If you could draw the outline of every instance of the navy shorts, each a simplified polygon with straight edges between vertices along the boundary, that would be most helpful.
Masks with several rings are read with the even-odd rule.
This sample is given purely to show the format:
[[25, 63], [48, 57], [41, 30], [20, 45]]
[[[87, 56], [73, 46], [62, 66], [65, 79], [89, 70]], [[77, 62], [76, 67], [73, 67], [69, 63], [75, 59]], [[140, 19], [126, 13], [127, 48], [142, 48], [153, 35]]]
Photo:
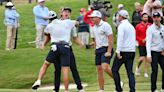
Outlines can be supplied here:
[[47, 61], [51, 63], [60, 62], [61, 64], [61, 66], [70, 66], [70, 46], [69, 45], [61, 44], [57, 44], [56, 47], [57, 45], [57, 50], [55, 51], [50, 50], [46, 58], [46, 62]]
[[100, 64], [105, 63], [110, 64], [110, 61], [114, 53], [113, 49], [112, 48], [111, 55], [110, 57], [105, 57], [105, 53], [107, 52], [108, 47], [102, 47], [100, 48], [95, 50], [96, 57], [95, 58], [95, 65], [102, 65]]
[[146, 56], [147, 55], [146, 46], [139, 46], [138, 49], [139, 47], [139, 52], [140, 56]]

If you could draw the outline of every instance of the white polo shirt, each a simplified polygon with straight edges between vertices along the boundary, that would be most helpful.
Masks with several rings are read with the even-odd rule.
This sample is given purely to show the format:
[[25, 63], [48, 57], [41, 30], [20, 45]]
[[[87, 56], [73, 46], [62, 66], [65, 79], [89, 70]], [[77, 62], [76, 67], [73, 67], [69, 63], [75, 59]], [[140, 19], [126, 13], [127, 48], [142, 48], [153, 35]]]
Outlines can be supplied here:
[[117, 43], [117, 47], [116, 51], [117, 53], [124, 52], [135, 52], [135, 48], [136, 38], [135, 32], [136, 32], [134, 27], [130, 24], [128, 20], [122, 20], [119, 26], [118, 27]]
[[93, 37], [94, 39], [95, 37], [96, 45], [96, 49], [100, 48], [104, 46], [108, 46], [108, 36], [112, 34], [113, 34], [111, 26], [106, 22], [102, 20], [101, 20], [99, 24], [100, 25], [94, 25], [94, 27], [92, 29], [91, 33]]
[[71, 34], [74, 38], [75, 37], [77, 36], [75, 24], [77, 23], [75, 22], [77, 21], [68, 19], [62, 20], [54, 19], [56, 20], [54, 20], [46, 27], [45, 32], [45, 33], [50, 34], [51, 38], [51, 42], [57, 42], [64, 41], [68, 43], [72, 42], [70, 41], [71, 39]]
[[[147, 57], [151, 57], [151, 51], [162, 52], [160, 51], [164, 50], [164, 25], [160, 24], [162, 25], [159, 27], [158, 27], [154, 24], [153, 24], [147, 29], [146, 38], [146, 43], [147, 53]], [[162, 37], [163, 35], [163, 39]]]

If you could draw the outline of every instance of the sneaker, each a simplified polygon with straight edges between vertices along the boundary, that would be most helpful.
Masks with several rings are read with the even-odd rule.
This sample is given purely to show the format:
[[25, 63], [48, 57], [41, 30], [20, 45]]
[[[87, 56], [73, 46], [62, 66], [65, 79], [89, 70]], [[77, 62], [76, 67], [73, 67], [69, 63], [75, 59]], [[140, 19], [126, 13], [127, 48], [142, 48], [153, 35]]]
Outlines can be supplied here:
[[152, 91], [155, 92], [160, 92], [158, 90], [154, 90], [156, 91]]
[[144, 73], [144, 77], [147, 78], [149, 77], [148, 73]]
[[8, 51], [12, 50], [9, 48], [4, 49], [7, 51]]
[[38, 81], [35, 81], [34, 85], [33, 83], [32, 89], [36, 90], [40, 87], [41, 83], [41, 80], [36, 80]]
[[85, 90], [83, 89], [79, 90], [77, 91], [79, 92], [85, 92]]
[[164, 92], [164, 89], [161, 89], [161, 92]]
[[36, 48], [40, 48], [40, 46], [36, 46]]
[[138, 76], [140, 75], [140, 70], [137, 66], [136, 68], [135, 75]]
[[90, 45], [86, 45], [86, 49], [90, 49]]
[[125, 87], [124, 86], [124, 85], [123, 81], [120, 82], [121, 88]]

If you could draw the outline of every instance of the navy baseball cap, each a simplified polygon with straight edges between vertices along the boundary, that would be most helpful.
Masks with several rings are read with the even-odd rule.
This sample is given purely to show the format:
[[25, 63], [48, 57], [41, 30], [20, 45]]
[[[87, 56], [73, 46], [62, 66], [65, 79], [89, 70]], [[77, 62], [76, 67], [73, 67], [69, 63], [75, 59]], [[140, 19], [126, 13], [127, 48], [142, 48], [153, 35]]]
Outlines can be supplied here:
[[153, 15], [153, 17], [161, 17], [161, 16], [159, 12], [154, 12]]

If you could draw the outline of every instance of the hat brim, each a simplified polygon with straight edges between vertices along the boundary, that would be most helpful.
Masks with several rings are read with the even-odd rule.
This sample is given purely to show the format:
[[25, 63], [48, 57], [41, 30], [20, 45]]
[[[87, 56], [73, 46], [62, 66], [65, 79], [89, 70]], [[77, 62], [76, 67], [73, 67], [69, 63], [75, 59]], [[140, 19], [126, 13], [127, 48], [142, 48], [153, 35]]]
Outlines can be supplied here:
[[94, 17], [96, 16], [91, 15], [87, 16], [90, 18]]
[[155, 15], [152, 17], [162, 17], [159, 15]]
[[101, 18], [101, 17], [93, 15], [90, 15], [87, 17], [91, 18], [95, 17], [100, 18]]
[[68, 10], [71, 14], [72, 10], [69, 8], [67, 8], [65, 9], [62, 10], [64, 11]]
[[37, 3], [41, 3], [46, 1], [44, 0], [40, 1]]
[[13, 7], [15, 5], [5, 5], [5, 7]]

